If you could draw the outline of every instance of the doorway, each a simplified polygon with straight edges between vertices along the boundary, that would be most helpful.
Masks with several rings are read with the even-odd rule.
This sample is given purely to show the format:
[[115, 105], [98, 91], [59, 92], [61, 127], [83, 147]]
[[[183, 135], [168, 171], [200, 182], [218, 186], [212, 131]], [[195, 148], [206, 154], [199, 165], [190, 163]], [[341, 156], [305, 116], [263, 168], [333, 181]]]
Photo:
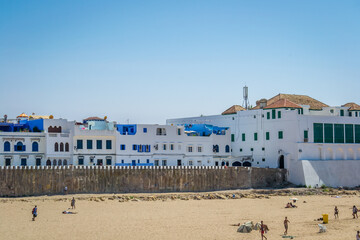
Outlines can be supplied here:
[[280, 169], [284, 169], [284, 155], [281, 155], [279, 158], [279, 162], [278, 166]]

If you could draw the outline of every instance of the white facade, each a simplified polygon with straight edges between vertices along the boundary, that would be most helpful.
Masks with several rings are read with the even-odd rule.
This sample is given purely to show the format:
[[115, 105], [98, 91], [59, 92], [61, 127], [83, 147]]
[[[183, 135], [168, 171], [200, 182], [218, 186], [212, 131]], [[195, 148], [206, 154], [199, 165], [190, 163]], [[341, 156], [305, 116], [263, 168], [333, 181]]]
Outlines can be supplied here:
[[[360, 129], [360, 111], [350, 111], [345, 107], [327, 107], [320, 110], [309, 110], [309, 106], [302, 105], [303, 110], [282, 108], [274, 109], [264, 109], [240, 111], [235, 114], [173, 119], [167, 120], [167, 124], [172, 125], [197, 124], [209, 124], [224, 127], [230, 127], [232, 138], [231, 145], [232, 149], [233, 165], [247, 165], [251, 160], [251, 165], [255, 167], [286, 168], [289, 172], [288, 180], [296, 184], [316, 185], [349, 186], [359, 185], [360, 153], [360, 132], [355, 129]], [[323, 142], [314, 139], [314, 124], [319, 124], [333, 129], [331, 140], [325, 143], [325, 132], [323, 132]], [[340, 136], [335, 141], [335, 128], [344, 126], [342, 141]], [[346, 167], [347, 171], [340, 170], [341, 166]]]

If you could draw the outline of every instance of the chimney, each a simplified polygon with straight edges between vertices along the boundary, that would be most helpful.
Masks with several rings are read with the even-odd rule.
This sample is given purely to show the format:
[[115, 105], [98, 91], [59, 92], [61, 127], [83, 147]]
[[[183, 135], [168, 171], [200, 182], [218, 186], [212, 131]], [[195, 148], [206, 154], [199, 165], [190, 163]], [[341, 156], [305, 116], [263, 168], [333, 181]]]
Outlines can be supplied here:
[[267, 100], [263, 98], [264, 99], [261, 99], [258, 101], [261, 109], [262, 109], [267, 106]]

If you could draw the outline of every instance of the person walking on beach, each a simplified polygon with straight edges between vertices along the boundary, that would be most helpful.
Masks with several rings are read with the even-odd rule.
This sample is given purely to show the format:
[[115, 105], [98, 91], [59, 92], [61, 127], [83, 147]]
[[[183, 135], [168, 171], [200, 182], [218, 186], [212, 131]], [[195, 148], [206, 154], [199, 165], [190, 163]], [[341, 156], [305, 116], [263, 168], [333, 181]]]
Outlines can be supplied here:
[[33, 215], [32, 221], [35, 221], [35, 219], [37, 216], [37, 207], [36, 204], [32, 211], [32, 215]]
[[262, 220], [261, 222], [260, 228], [259, 230], [261, 233], [262, 240], [265, 238], [267, 240], [267, 238], [264, 234], [269, 230], [267, 226], [267, 225], [264, 224]]
[[284, 235], [287, 235], [288, 227], [288, 223], [290, 223], [290, 221], [286, 218], [288, 217], [285, 217], [284, 224], [285, 230]]
[[358, 217], [357, 213], [358, 211], [358, 210], [354, 204], [353, 208], [353, 212], [352, 216], [353, 214], [353, 219], [355, 219], [355, 215], [357, 219]]
[[335, 205], [334, 212], [335, 219], [340, 217], [338, 215], [339, 211], [338, 208], [336, 207], [338, 206], [336, 206]]
[[360, 240], [360, 231], [357, 231], [356, 240]]
[[71, 201], [71, 205], [72, 209], [75, 209], [75, 199], [73, 196], [73, 199]]

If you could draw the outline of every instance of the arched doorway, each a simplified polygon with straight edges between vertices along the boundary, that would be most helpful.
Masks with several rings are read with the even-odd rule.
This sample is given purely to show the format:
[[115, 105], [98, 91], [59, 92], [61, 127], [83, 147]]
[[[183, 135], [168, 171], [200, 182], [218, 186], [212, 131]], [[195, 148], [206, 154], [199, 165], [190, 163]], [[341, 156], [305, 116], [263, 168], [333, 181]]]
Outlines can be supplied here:
[[281, 155], [279, 158], [278, 164], [278, 168], [283, 169], [284, 169], [285, 165], [284, 167], [284, 155]]
[[238, 161], [236, 161], [232, 163], [232, 166], [241, 166], [241, 163]]
[[49, 160], [46, 161], [46, 166], [51, 166], [51, 161]]
[[251, 167], [251, 162], [245, 161], [243, 164], [244, 167]]

